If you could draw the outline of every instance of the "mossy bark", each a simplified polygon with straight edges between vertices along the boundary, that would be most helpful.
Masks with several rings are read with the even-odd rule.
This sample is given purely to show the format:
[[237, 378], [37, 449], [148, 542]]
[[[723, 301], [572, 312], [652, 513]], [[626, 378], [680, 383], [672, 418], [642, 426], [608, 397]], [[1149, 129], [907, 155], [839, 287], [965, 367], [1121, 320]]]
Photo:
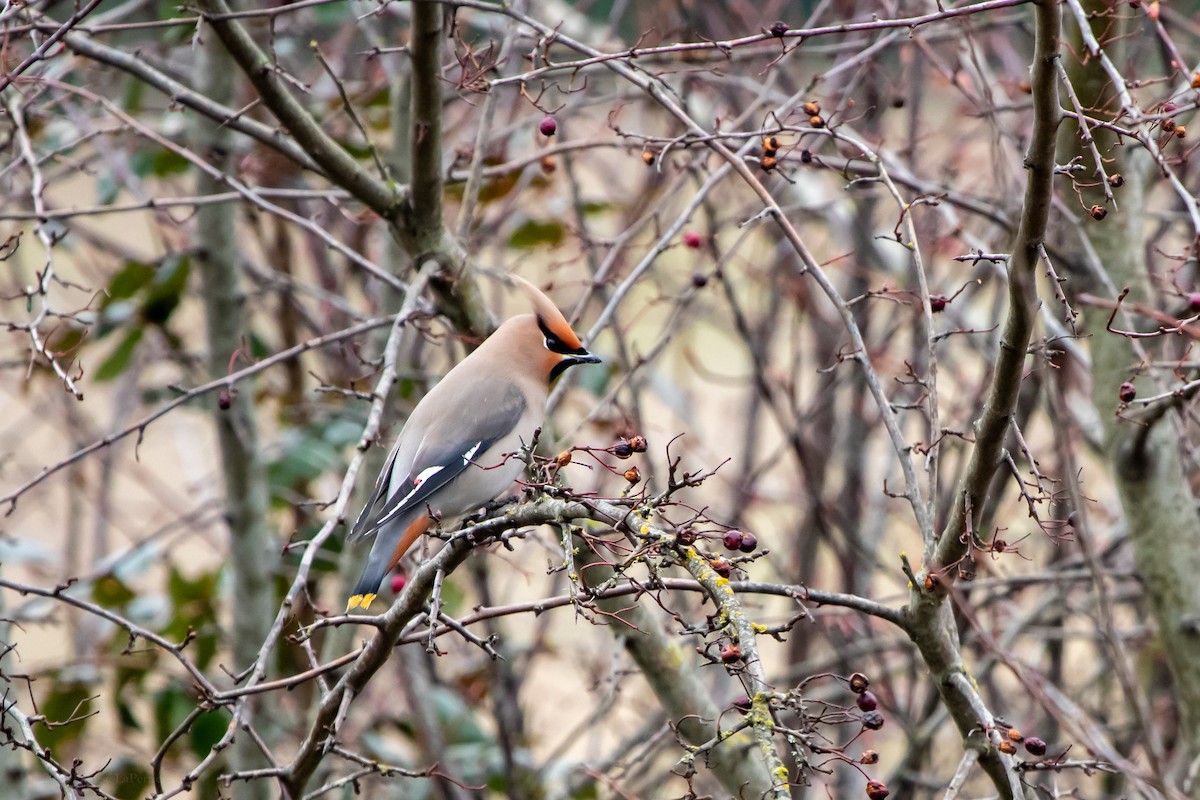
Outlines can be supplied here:
[[[1177, 416], [1173, 411], [1139, 422], [1137, 407], [1120, 412], [1118, 388], [1131, 378], [1143, 396], [1154, 391], [1148, 378], [1135, 378], [1133, 367], [1142, 360], [1135, 352], [1135, 340], [1106, 329], [1111, 310], [1089, 306], [1083, 314], [1091, 344], [1094, 400], [1104, 424], [1106, 453], [1124, 513], [1136, 566], [1174, 681], [1182, 735], [1187, 747], [1184, 769], [1200, 755], [1200, 580], [1200, 517], [1183, 469]], [[1147, 220], [1143, 211], [1151, 180], [1157, 173], [1148, 154], [1126, 142], [1123, 147], [1113, 132], [1093, 127], [1089, 132], [1102, 156], [1114, 158], [1104, 166], [1109, 174], [1121, 173], [1125, 183], [1114, 192], [1117, 202], [1103, 221], [1084, 220], [1084, 233], [1111, 287], [1129, 290], [1128, 303], [1142, 303], [1150, 299], [1145, 240]], [[1069, 75], [1083, 108], [1115, 112], [1112, 86], [1097, 57], [1070, 64]], [[1086, 147], [1079, 126], [1073, 121], [1062, 130], [1063, 162], [1077, 155], [1089, 169], [1077, 180], [1083, 206], [1107, 205], [1090, 150]], [[1100, 15], [1094, 31], [1108, 55], [1120, 64], [1122, 32], [1107, 16]], [[1195, 798], [1200, 798], [1200, 781], [1183, 776], [1161, 776]], [[1082, 3], [1086, 12], [1107, 12], [1107, 3], [1090, 0]], [[1140, 340], [1151, 352], [1164, 344], [1158, 340]], [[1098, 281], [1085, 287], [1103, 295], [1108, 292]], [[1074, 52], [1085, 50], [1076, 30]], [[1118, 315], [1118, 328], [1126, 327]]]

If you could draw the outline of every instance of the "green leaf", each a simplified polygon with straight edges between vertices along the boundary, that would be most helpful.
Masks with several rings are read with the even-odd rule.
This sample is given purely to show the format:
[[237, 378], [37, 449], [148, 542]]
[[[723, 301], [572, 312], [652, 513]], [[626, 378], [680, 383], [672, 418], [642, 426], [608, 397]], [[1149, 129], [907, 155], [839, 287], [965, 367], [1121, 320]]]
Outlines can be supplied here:
[[[42, 723], [43, 729], [36, 732], [40, 743], [60, 756], [57, 752], [61, 746], [78, 738], [86, 729], [90, 707], [89, 698], [93, 695], [89, 686], [72, 681], [66, 682], [55, 681], [50, 693], [38, 706], [46, 721]], [[72, 718], [76, 718], [68, 724], [57, 724]]]
[[113, 795], [120, 800], [138, 800], [152, 793], [152, 777], [149, 771], [133, 759], [125, 757], [119, 760], [104, 771], [101, 779], [102, 783], [108, 786]]
[[97, 205], [104, 206], [112, 205], [116, 200], [119, 194], [119, 186], [114, 178], [108, 174], [102, 174], [96, 182], [96, 201]]
[[141, 309], [141, 315], [146, 322], [163, 327], [179, 303], [186, 288], [190, 269], [189, 259], [182, 256], [172, 255], [165, 258], [155, 273], [154, 278], [146, 292], [146, 298]]
[[134, 173], [139, 177], [145, 178], [150, 176], [167, 177], [184, 173], [190, 168], [190, 162], [179, 153], [166, 149], [137, 149], [130, 158], [130, 166]]
[[155, 277], [156, 272], [153, 266], [141, 262], [129, 261], [112, 279], [106, 289], [106, 296], [101, 304], [102, 309], [116, 300], [132, 298], [137, 291], [151, 282]]
[[136, 597], [136, 593], [131, 590], [118, 578], [110, 573], [102, 576], [93, 583], [92, 590], [92, 597], [94, 601], [103, 607], [110, 609], [119, 609]]
[[340, 448], [324, 438], [323, 432], [320, 425], [311, 425], [304, 428], [287, 430], [283, 436], [283, 449], [279, 456], [268, 464], [268, 475], [273, 497], [280, 496], [300, 483], [312, 480], [339, 467], [342, 462]]
[[193, 723], [190, 733], [190, 742], [192, 751], [197, 758], [203, 758], [209, 753], [226, 732], [228, 725], [228, 716], [222, 712], [215, 709], [201, 714]]
[[119, 723], [124, 730], [128, 731], [137, 730], [141, 730], [141, 724], [133, 710], [130, 704], [122, 700], [117, 700], [115, 704], [117, 710]]
[[561, 243], [565, 236], [566, 231], [565, 226], [554, 220], [527, 220], [510, 235], [509, 245], [516, 248], [530, 248], [540, 245], [557, 245]]
[[215, 622], [217, 618], [216, 599], [218, 572], [206, 572], [189, 581], [176, 567], [170, 567], [168, 579], [168, 595], [171, 599], [173, 607], [172, 618], [161, 633], [177, 642], [183, 640], [191, 630], [194, 638], [187, 648], [201, 670], [206, 668], [216, 654], [220, 643], [219, 635], [220, 630]]
[[[171, 683], [154, 694], [153, 703], [156, 740], [160, 742], [165, 741], [183, 722], [194, 707], [193, 699], [177, 683]], [[176, 757], [175, 752], [171, 751], [170, 756]]]
[[127, 368], [138, 345], [143, 336], [143, 329], [135, 328], [128, 332], [120, 343], [100, 365], [93, 374], [93, 379], [100, 383], [115, 379]]

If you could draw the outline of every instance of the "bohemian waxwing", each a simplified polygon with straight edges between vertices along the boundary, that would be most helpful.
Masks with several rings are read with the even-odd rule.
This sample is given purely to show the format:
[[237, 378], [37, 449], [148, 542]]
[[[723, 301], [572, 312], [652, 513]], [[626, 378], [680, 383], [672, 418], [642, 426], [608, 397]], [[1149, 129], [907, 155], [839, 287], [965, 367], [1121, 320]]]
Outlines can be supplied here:
[[535, 430], [542, 425], [549, 390], [566, 369], [577, 364], [598, 363], [600, 359], [586, 351], [562, 314], [545, 295], [525, 280], [510, 275], [531, 300], [535, 312], [510, 318], [452, 370], [418, 403], [404, 425], [376, 483], [375, 490], [359, 516], [348, 538], [376, 536], [367, 561], [346, 608], [370, 607], [383, 580], [431, 523], [430, 510], [446, 520], [474, 511], [504, 492], [523, 470], [519, 449], [531, 443]]

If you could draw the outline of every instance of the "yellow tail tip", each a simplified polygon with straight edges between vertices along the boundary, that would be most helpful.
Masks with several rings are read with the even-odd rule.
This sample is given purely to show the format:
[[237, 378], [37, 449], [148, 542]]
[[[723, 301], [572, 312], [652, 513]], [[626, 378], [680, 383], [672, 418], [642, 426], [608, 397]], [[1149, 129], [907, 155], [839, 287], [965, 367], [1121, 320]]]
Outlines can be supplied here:
[[347, 605], [346, 612], [348, 613], [352, 610], [360, 607], [366, 610], [376, 598], [376, 594], [366, 594], [364, 595], [355, 595], [350, 598]]

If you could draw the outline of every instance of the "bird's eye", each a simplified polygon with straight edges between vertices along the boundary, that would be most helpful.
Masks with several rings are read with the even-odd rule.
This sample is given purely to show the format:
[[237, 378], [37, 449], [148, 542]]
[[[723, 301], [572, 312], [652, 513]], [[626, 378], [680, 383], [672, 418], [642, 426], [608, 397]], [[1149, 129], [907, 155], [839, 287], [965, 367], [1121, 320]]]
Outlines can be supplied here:
[[544, 340], [544, 345], [546, 349], [552, 352], [560, 352], [563, 348], [563, 344], [553, 337], [547, 336]]

